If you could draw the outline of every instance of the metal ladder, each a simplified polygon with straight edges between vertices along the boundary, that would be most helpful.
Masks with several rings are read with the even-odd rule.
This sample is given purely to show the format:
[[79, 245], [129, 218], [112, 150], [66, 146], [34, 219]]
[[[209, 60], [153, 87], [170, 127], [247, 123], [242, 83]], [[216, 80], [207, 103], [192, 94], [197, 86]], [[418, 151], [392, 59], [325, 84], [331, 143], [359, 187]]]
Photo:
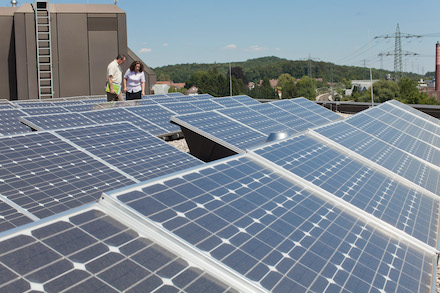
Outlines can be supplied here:
[[35, 1], [34, 9], [35, 11], [36, 44], [37, 52], [38, 89], [39, 99], [48, 98], [53, 98], [53, 81], [52, 58], [50, 14], [48, 1]]

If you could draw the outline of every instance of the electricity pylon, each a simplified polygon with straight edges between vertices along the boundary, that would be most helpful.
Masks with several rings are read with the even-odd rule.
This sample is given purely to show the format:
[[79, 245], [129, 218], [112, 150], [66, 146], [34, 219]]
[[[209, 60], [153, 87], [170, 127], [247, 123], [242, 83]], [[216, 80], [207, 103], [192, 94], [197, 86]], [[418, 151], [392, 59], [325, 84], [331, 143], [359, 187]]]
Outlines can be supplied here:
[[399, 80], [403, 72], [402, 67], [402, 56], [415, 56], [419, 54], [406, 51], [402, 51], [401, 38], [419, 38], [423, 37], [419, 35], [404, 34], [400, 32], [399, 24], [397, 24], [396, 33], [394, 34], [390, 34], [381, 36], [377, 36], [373, 39], [382, 38], [387, 39], [391, 38], [395, 38], [395, 48], [394, 52], [379, 53], [379, 56], [387, 56], [394, 55], [394, 76], [395, 82]]

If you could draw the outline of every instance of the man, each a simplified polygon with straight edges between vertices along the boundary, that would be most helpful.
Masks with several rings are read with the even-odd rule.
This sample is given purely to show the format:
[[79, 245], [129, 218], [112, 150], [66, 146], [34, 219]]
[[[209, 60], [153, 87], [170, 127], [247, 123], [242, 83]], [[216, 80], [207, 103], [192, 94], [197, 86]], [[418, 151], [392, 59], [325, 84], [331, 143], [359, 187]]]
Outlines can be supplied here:
[[[107, 70], [108, 90], [106, 91], [107, 95], [107, 101], [123, 101], [121, 86], [122, 88], [122, 70], [121, 65], [125, 62], [126, 58], [123, 54], [118, 54], [115, 60], [114, 60], [108, 65]], [[115, 92], [114, 85], [119, 86], [119, 91]]]

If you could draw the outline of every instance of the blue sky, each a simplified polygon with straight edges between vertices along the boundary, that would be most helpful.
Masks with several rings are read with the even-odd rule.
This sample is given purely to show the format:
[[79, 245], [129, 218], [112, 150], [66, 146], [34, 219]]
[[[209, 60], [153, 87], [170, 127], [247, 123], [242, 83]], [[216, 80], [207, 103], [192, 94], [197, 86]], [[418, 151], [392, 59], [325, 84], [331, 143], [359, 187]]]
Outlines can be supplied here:
[[[310, 58], [314, 60], [330, 62], [341, 65], [363, 66], [393, 70], [394, 66], [394, 55], [379, 57], [380, 53], [394, 53], [395, 39], [375, 39], [375, 36], [394, 35], [398, 23], [402, 34], [422, 35], [422, 38], [402, 38], [402, 51], [420, 54], [416, 56], [403, 57], [403, 70], [419, 73], [435, 70], [435, 43], [440, 40], [440, 0], [411, 1], [405, 0], [372, 1], [324, 0], [301, 1], [295, 0], [274, 0], [270, 1], [252, 0], [234, 0], [210, 1], [190, 0], [186, 1], [168, 0], [118, 0], [118, 6], [127, 13], [128, 46], [151, 67], [187, 63], [208, 63], [237, 62], [265, 56], [276, 56], [292, 60], [305, 60]], [[114, 4], [114, 0], [53, 0], [49, 3]], [[35, 2], [28, 0], [18, 0], [19, 4]], [[1, 0], [3, 6], [9, 6], [9, 0]]]

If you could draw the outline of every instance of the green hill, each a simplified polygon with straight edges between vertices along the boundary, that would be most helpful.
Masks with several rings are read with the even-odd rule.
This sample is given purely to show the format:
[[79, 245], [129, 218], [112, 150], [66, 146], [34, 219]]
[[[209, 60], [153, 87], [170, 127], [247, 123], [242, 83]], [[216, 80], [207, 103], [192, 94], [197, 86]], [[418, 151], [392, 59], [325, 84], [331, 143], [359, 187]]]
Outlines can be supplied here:
[[[308, 74], [309, 66], [309, 61], [294, 61], [272, 56], [246, 60], [245, 61], [232, 63], [233, 67], [241, 66], [249, 81], [258, 81], [266, 77], [273, 79], [277, 79], [282, 73], [288, 73], [297, 79]], [[369, 69], [362, 67], [335, 65], [334, 63], [310, 61], [311, 75], [314, 78], [321, 78], [325, 81], [332, 82], [340, 82], [344, 78], [348, 80], [354, 80], [369, 79]], [[223, 63], [201, 64], [193, 63], [191, 64], [180, 64], [154, 68], [159, 80], [171, 80], [174, 82], [186, 82], [192, 74], [198, 71], [206, 71], [215, 69], [222, 73], [227, 74], [229, 67], [229, 63]], [[383, 78], [388, 74], [392, 74], [389, 70], [372, 69], [373, 79], [379, 79]], [[421, 74], [405, 73], [405, 76], [412, 78], [424, 78]]]

